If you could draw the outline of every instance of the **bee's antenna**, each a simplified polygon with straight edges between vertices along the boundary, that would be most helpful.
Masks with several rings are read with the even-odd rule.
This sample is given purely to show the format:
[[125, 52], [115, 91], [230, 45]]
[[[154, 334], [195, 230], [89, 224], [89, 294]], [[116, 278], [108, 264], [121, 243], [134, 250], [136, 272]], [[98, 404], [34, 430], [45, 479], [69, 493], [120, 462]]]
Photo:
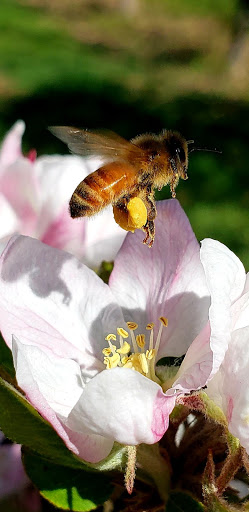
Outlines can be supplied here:
[[222, 154], [222, 151], [215, 149], [217, 148], [212, 149], [204, 148], [193, 148], [188, 152], [190, 153], [194, 151], [201, 151], [214, 152], [220, 154]]

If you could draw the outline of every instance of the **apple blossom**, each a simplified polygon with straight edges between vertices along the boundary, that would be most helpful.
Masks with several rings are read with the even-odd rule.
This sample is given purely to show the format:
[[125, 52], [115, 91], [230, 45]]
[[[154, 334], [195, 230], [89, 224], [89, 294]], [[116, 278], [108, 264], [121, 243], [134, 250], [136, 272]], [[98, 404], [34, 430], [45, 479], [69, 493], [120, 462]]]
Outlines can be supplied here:
[[69, 200], [75, 188], [84, 177], [98, 166], [99, 162], [95, 159], [86, 159], [76, 156], [52, 156], [38, 157], [35, 161], [32, 151], [26, 158], [21, 153], [21, 140], [25, 127], [23, 121], [18, 121], [4, 139], [0, 153], [0, 214], [1, 218], [0, 235], [0, 249], [4, 247], [10, 236], [17, 232], [37, 238], [52, 246], [67, 250], [79, 257], [92, 267], [97, 266], [105, 259], [112, 261], [124, 239], [125, 233], [114, 221], [111, 208], [107, 208], [103, 213], [90, 220], [86, 219], [72, 219], [69, 214], [68, 207]]
[[[142, 233], [128, 234], [115, 262], [108, 286], [94, 273], [69, 254], [23, 236], [13, 237], [1, 257], [0, 276], [0, 326], [6, 342], [12, 349], [18, 385], [23, 389], [27, 398], [52, 425], [70, 449], [86, 461], [97, 462], [108, 455], [115, 441], [125, 445], [152, 444], [160, 440], [168, 427], [169, 417], [178, 395], [202, 388], [222, 362], [229, 340], [229, 325], [225, 303], [236, 299], [242, 292], [241, 264], [230, 258], [230, 253], [221, 257], [218, 244], [211, 240], [204, 241], [200, 259], [200, 248], [185, 214], [176, 199], [159, 203], [156, 224], [157, 235], [154, 246], [150, 249], [141, 244]], [[187, 353], [181, 366], [169, 366], [161, 359], [169, 356], [179, 357]]]

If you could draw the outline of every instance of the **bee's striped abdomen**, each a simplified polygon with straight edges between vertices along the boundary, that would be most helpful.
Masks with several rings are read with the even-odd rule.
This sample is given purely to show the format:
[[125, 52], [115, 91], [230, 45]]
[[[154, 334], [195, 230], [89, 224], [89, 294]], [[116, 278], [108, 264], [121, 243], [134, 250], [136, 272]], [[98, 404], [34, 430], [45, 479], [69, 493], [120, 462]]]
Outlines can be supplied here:
[[119, 199], [135, 182], [135, 172], [133, 167], [128, 165], [116, 162], [105, 165], [86, 177], [78, 186], [73, 194], [69, 204], [70, 209], [70, 213], [72, 217], [92, 216], [110, 203], [113, 203]]

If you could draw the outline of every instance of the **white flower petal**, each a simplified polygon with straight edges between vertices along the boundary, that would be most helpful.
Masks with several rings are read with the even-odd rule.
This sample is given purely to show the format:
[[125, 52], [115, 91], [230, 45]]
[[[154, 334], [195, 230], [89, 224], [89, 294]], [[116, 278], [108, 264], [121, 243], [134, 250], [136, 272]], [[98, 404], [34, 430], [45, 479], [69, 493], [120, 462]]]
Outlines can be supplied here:
[[1, 242], [6, 243], [4, 242], [5, 238], [7, 244], [7, 238], [14, 234], [20, 226], [20, 221], [15, 213], [15, 212], [5, 197], [0, 193], [0, 220], [1, 218], [0, 227], [0, 238]]
[[[99, 374], [86, 385], [81, 397], [69, 416], [67, 424], [73, 430], [98, 434], [123, 444], [132, 445], [143, 443], [152, 444], [163, 435], [168, 426], [169, 415], [173, 408], [175, 399], [164, 395], [159, 385], [143, 376], [139, 373], [130, 369], [119, 368], [105, 370]], [[158, 420], [155, 424], [155, 415]]]
[[21, 156], [22, 152], [21, 149], [22, 137], [25, 130], [25, 123], [20, 120], [15, 123], [11, 129], [7, 134], [4, 139], [1, 146], [0, 155], [0, 176], [1, 174], [1, 166], [5, 167], [10, 165]]
[[102, 349], [106, 344], [104, 337], [119, 325], [123, 327], [123, 320], [122, 313], [107, 285], [92, 271], [83, 265], [71, 255], [45, 245], [37, 240], [20, 236], [12, 239], [3, 253], [0, 260], [0, 326], [3, 336], [10, 347], [12, 333], [21, 338], [23, 343], [38, 345], [60, 357], [73, 359], [80, 364], [85, 378], [89, 378], [104, 367]]
[[245, 327], [249, 325], [249, 290], [248, 292], [243, 294], [231, 307], [232, 323], [232, 330], [234, 330]]
[[69, 414], [81, 395], [83, 386], [80, 368], [76, 362], [70, 359], [66, 359], [57, 357], [52, 354], [48, 355], [36, 346], [23, 345], [20, 340], [13, 336], [12, 350], [14, 363], [16, 371], [16, 376], [18, 384], [22, 388], [25, 381], [27, 372], [31, 374], [38, 387], [40, 392], [46, 400], [50, 407], [61, 417], [66, 418]]
[[245, 285], [244, 292], [245, 293], [249, 292], [249, 271], [246, 275], [246, 281]]
[[[248, 348], [249, 344], [249, 326], [241, 329], [238, 329], [232, 333], [232, 339], [227, 352], [223, 363], [214, 381], [211, 381], [207, 388], [207, 392], [211, 398], [217, 402], [222, 408], [227, 418], [230, 432], [239, 439], [243, 447], [245, 447], [249, 454], [249, 352]], [[217, 396], [217, 383], [218, 385], [218, 399]]]
[[[69, 429], [56, 414], [55, 409], [59, 412], [67, 415], [72, 405], [78, 397], [79, 389], [75, 380], [74, 371], [68, 381], [68, 374], [64, 373], [64, 384], [60, 382], [62, 377], [63, 366], [66, 372], [68, 368], [75, 370], [77, 365], [72, 361], [62, 361], [60, 365], [59, 372], [53, 365], [53, 360], [57, 364], [59, 359], [51, 356], [49, 357], [36, 347], [30, 347], [22, 344], [15, 338], [13, 345], [16, 371], [18, 384], [25, 393], [27, 398], [31, 403], [47, 421], [49, 421], [58, 434], [63, 440], [68, 448], [81, 458], [89, 462], [98, 462], [107, 456], [110, 452], [113, 445], [112, 441], [96, 435], [90, 435], [84, 431], [79, 434]], [[39, 360], [37, 360], [38, 353], [41, 361], [41, 370], [39, 370]], [[69, 383], [70, 389], [70, 393], [65, 388], [67, 383]], [[65, 397], [59, 386], [62, 385], [65, 392]], [[53, 381], [53, 370], [55, 373], [56, 381]], [[76, 397], [73, 396], [73, 390], [76, 390]], [[46, 369], [45, 364], [48, 364], [48, 372]], [[54, 397], [51, 395], [54, 391]], [[47, 379], [51, 378], [52, 382]]]
[[211, 304], [209, 312], [211, 331], [211, 339], [210, 337], [211, 348], [214, 354], [214, 361], [213, 374], [217, 371], [223, 359], [231, 337], [231, 332], [232, 322], [230, 309], [231, 305], [242, 293], [245, 285], [245, 270], [240, 260], [224, 245], [217, 241], [209, 239], [205, 239], [202, 243], [201, 250], [201, 260], [205, 271], [207, 282], [211, 297]]
[[99, 266], [102, 261], [113, 261], [124, 240], [127, 233], [121, 228], [118, 225], [114, 220], [112, 207], [111, 206], [92, 218], [87, 219], [85, 227], [85, 249], [83, 259], [85, 263], [93, 268]]
[[208, 321], [209, 296], [204, 273], [200, 260], [200, 248], [187, 218], [177, 200], [160, 201], [157, 207], [158, 211], [156, 222], [156, 236], [154, 244], [151, 249], [141, 243], [142, 235], [138, 232], [128, 235], [115, 261], [114, 269], [110, 279], [110, 286], [120, 304], [123, 308], [126, 320], [133, 320], [138, 324], [143, 333], [147, 323], [154, 322], [157, 330], [160, 324], [158, 317], [163, 316], [168, 317], [168, 326], [163, 332], [158, 357], [169, 356], [180, 356], [185, 353], [193, 340]]
[[[173, 388], [181, 391], [185, 393], [202, 388], [206, 385], [212, 371], [213, 365], [213, 354], [210, 347], [210, 327], [208, 322], [201, 332], [193, 342], [189, 348], [177, 374], [177, 379], [174, 383]], [[166, 393], [169, 394], [171, 390]]]

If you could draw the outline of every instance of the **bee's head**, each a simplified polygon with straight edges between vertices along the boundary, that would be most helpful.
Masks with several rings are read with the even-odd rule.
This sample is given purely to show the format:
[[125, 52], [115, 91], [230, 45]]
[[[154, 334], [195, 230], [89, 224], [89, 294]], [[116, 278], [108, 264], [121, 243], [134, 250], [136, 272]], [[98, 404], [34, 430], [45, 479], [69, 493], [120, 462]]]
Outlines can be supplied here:
[[188, 156], [188, 145], [186, 140], [177, 132], [165, 131], [162, 136], [165, 147], [169, 156], [169, 162], [171, 166], [173, 173], [177, 174], [181, 178], [187, 180]]

